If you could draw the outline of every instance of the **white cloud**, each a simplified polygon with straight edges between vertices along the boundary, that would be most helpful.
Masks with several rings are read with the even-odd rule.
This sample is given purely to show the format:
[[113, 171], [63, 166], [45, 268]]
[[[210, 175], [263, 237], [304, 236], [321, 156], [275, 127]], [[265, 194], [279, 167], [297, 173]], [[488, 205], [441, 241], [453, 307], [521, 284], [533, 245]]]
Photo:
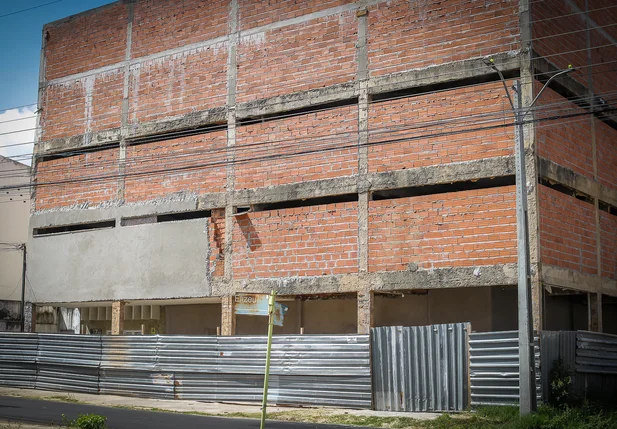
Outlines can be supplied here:
[[12, 109], [0, 112], [0, 155], [10, 158], [28, 165], [31, 165], [31, 156], [33, 149], [33, 141], [35, 140], [36, 114], [36, 106], [17, 109]]

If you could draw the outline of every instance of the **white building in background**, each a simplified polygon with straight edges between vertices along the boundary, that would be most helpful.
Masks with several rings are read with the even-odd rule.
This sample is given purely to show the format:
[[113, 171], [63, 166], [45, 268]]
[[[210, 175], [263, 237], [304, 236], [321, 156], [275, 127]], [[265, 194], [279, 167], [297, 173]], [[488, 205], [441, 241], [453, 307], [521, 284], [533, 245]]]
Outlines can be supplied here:
[[20, 306], [22, 286], [23, 254], [23, 245], [28, 239], [28, 227], [30, 207], [30, 192], [28, 188], [6, 189], [8, 187], [24, 184], [25, 180], [30, 174], [30, 167], [5, 157], [0, 156], [0, 331], [10, 330], [8, 331], [20, 330], [21, 326], [20, 315]]

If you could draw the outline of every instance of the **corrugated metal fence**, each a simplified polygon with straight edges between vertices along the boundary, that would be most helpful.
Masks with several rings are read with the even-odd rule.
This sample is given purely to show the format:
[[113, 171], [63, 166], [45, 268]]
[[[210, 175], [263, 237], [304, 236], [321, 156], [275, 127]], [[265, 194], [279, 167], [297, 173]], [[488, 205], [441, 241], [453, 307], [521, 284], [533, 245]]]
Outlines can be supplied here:
[[[578, 397], [583, 397], [605, 401], [617, 401], [617, 336], [613, 335], [582, 331], [544, 331], [541, 336], [542, 356], [542, 364], [547, 376], [542, 379], [547, 394], [550, 390], [550, 373], [556, 361], [560, 359], [569, 371], [572, 381], [570, 393]], [[548, 401], [548, 394], [544, 398]]]
[[[0, 386], [163, 398], [191, 399], [211, 401], [260, 401], [263, 384], [263, 374], [265, 363], [266, 337], [122, 336], [115, 337], [0, 333]], [[273, 342], [269, 399], [272, 403], [302, 405], [326, 405], [359, 408], [371, 408], [370, 345], [368, 335], [304, 335], [300, 336], [276, 336]]]
[[[519, 362], [518, 331], [504, 331], [502, 332], [476, 333], [471, 334], [469, 340], [470, 365], [471, 405], [514, 405], [519, 403]], [[538, 400], [542, 399], [542, 387], [540, 365], [540, 350], [538, 338], [536, 336], [535, 344], [536, 380], [537, 384]]]
[[376, 410], [395, 411], [443, 411], [464, 409], [467, 404], [467, 331], [469, 324], [459, 323], [413, 327], [382, 327], [372, 329], [373, 341], [372, 348], [374, 405]]

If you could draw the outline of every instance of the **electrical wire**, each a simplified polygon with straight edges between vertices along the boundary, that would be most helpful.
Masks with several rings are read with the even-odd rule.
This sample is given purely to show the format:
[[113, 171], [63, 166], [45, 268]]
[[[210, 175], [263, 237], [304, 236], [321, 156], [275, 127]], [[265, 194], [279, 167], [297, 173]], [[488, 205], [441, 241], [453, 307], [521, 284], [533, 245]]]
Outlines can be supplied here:
[[58, 3], [64, 0], [55, 0], [50, 2], [24, 9], [13, 12], [0, 15], [0, 18], [11, 16], [28, 11], [29, 11], [43, 7], [57, 3]]

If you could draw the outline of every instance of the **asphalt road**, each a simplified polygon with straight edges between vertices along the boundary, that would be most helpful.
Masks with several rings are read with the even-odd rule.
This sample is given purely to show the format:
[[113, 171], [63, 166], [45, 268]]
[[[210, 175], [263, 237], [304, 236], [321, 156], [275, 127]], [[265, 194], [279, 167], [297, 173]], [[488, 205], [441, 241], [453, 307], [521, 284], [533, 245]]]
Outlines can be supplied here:
[[[14, 397], [0, 396], [0, 421], [5, 421], [44, 424], [53, 424], [62, 425], [62, 413], [70, 420], [76, 419], [79, 414], [99, 414], [107, 417], [107, 429], [127, 429], [146, 428], [151, 429], [168, 428], [196, 429], [210, 428], [233, 429], [260, 428], [259, 420], [223, 418], [159, 412], [123, 409], [50, 401], [29, 399]], [[293, 428], [306, 429], [339, 429], [351, 426], [331, 425], [322, 425], [306, 423], [295, 423], [268, 421], [266, 427], [274, 429], [289, 429]]]

